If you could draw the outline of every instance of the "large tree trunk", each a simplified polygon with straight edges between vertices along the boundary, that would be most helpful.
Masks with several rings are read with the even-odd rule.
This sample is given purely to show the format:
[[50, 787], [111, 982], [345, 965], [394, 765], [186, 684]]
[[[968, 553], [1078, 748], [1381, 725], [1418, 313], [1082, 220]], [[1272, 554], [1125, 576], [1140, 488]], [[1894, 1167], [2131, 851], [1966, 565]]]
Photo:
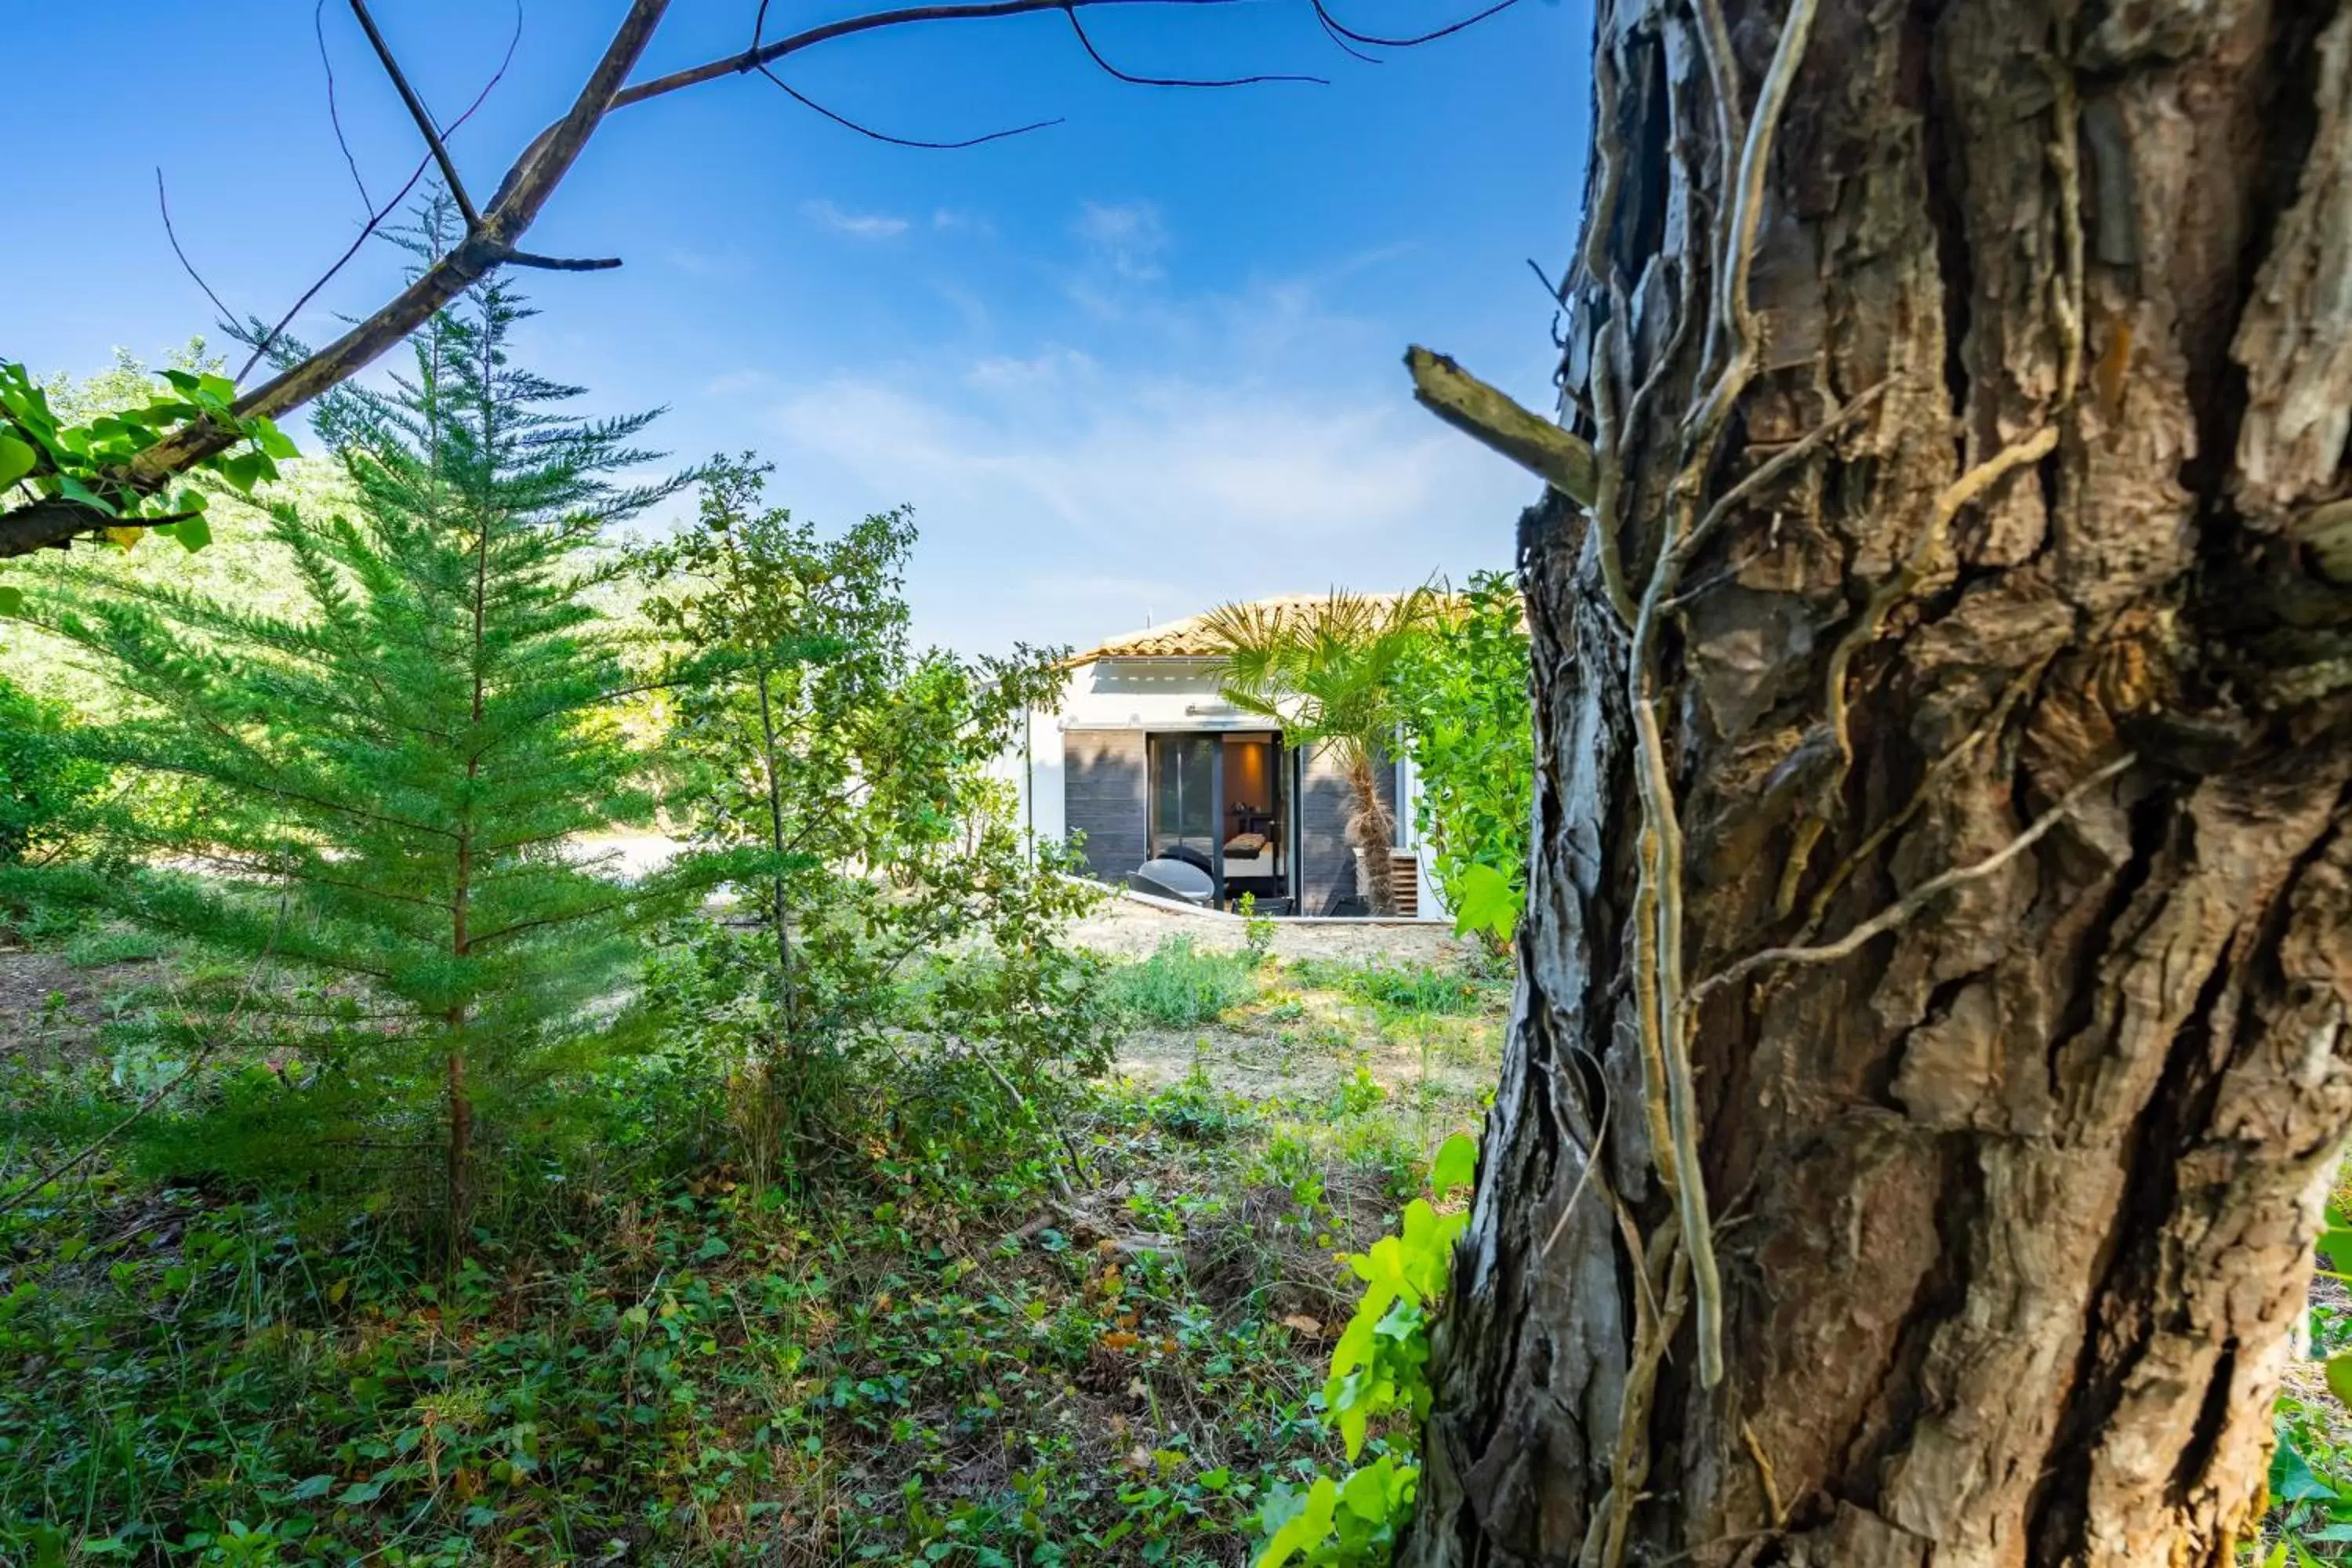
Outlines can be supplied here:
[[[1537, 687], [1537, 842], [1520, 987], [1476, 1200], [1439, 1345], [1413, 1564], [2221, 1563], [2256, 1519], [2273, 1394], [2307, 1278], [2318, 1206], [2352, 1116], [2352, 847], [2345, 826], [2352, 612], [2345, 458], [2352, 386], [2352, 5], [2272, 0], [1620, 0], [1599, 19], [1600, 113], [1585, 243], [1567, 287], [1567, 406], [1601, 455], [1601, 491], [1590, 517], [1555, 495], [1521, 526]], [[1775, 47], [1802, 42], [1801, 59], [1774, 115]], [[1788, 460], [1707, 522], [1709, 507], [1779, 453]]]

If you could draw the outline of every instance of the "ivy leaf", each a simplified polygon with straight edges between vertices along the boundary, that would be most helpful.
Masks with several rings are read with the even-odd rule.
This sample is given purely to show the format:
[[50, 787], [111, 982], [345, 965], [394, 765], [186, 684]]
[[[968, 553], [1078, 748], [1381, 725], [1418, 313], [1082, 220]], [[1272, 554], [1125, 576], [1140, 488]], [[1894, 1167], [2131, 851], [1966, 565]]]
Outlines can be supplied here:
[[1373, 1464], [1354, 1471], [1340, 1487], [1341, 1500], [1350, 1512], [1366, 1521], [1377, 1523], [1386, 1519], [1390, 1510], [1392, 1460], [1384, 1456]]
[[2352, 1351], [2331, 1355], [2326, 1363], [2326, 1377], [2329, 1387], [2340, 1401], [2352, 1405]]
[[296, 444], [268, 418], [257, 418], [249, 422], [249, 430], [256, 446], [269, 458], [283, 460], [295, 458], [300, 455]]
[[1441, 1200], [1454, 1190], [1471, 1185], [1475, 1179], [1478, 1146], [1468, 1134], [1454, 1133], [1442, 1145], [1432, 1167], [1430, 1180], [1433, 1194]]
[[2308, 1463], [2291, 1439], [2283, 1434], [2278, 1436], [2270, 1468], [2270, 1492], [2277, 1501], [2288, 1503], [2314, 1500], [2336, 1500], [2338, 1493], [2314, 1473]]
[[147, 529], [132, 526], [120, 526], [101, 530], [102, 536], [119, 548], [127, 552], [136, 546], [146, 532]]
[[13, 435], [0, 432], [0, 489], [12, 484], [31, 471], [37, 463], [38, 455], [34, 447]]
[[56, 476], [59, 492], [68, 499], [75, 500], [111, 517], [120, 515], [116, 507], [90, 489], [79, 479], [70, 473], [61, 473]]
[[1489, 865], [1475, 863], [1465, 867], [1454, 883], [1456, 933], [1462, 936], [1490, 931], [1497, 940], [1507, 941], [1516, 930], [1522, 899], [1501, 871]]
[[249, 494], [254, 485], [262, 475], [264, 466], [268, 460], [264, 455], [257, 451], [247, 451], [221, 459], [216, 467], [224, 479], [241, 492]]
[[173, 536], [182, 546], [190, 552], [199, 551], [211, 542], [212, 537], [208, 522], [201, 516], [184, 518], [173, 528]]
[[0, 584], [0, 617], [13, 617], [21, 616], [24, 604], [23, 590], [11, 585]]

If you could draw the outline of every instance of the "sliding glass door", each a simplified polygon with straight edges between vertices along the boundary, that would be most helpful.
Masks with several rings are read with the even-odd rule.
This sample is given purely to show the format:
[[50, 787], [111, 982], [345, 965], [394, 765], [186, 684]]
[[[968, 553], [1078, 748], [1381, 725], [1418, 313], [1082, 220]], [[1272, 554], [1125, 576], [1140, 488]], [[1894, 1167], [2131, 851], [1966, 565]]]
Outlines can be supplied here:
[[1153, 857], [1187, 860], [1215, 876], [1215, 864], [1223, 841], [1220, 836], [1221, 738], [1214, 735], [1154, 735], [1149, 741], [1151, 815], [1150, 848]]

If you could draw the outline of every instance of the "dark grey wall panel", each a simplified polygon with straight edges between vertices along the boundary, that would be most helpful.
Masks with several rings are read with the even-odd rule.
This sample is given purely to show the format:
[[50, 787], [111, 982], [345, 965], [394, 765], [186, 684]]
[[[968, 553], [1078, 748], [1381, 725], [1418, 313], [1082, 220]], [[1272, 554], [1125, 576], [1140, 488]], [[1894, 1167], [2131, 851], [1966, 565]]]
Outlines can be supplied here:
[[1084, 835], [1083, 852], [1092, 874], [1105, 881], [1120, 882], [1147, 858], [1148, 814], [1145, 737], [1139, 731], [1070, 731], [1064, 738], [1065, 825], [1067, 830]]

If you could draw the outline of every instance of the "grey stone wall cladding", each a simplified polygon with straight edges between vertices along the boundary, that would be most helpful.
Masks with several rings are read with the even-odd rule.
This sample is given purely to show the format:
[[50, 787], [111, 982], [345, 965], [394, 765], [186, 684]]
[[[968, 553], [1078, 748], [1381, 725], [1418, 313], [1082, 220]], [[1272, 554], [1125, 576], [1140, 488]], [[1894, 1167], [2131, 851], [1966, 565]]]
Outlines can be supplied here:
[[1083, 852], [1092, 875], [1112, 884], [1123, 881], [1147, 857], [1149, 818], [1145, 735], [1135, 731], [1071, 731], [1065, 736], [1065, 828], [1084, 835]]

